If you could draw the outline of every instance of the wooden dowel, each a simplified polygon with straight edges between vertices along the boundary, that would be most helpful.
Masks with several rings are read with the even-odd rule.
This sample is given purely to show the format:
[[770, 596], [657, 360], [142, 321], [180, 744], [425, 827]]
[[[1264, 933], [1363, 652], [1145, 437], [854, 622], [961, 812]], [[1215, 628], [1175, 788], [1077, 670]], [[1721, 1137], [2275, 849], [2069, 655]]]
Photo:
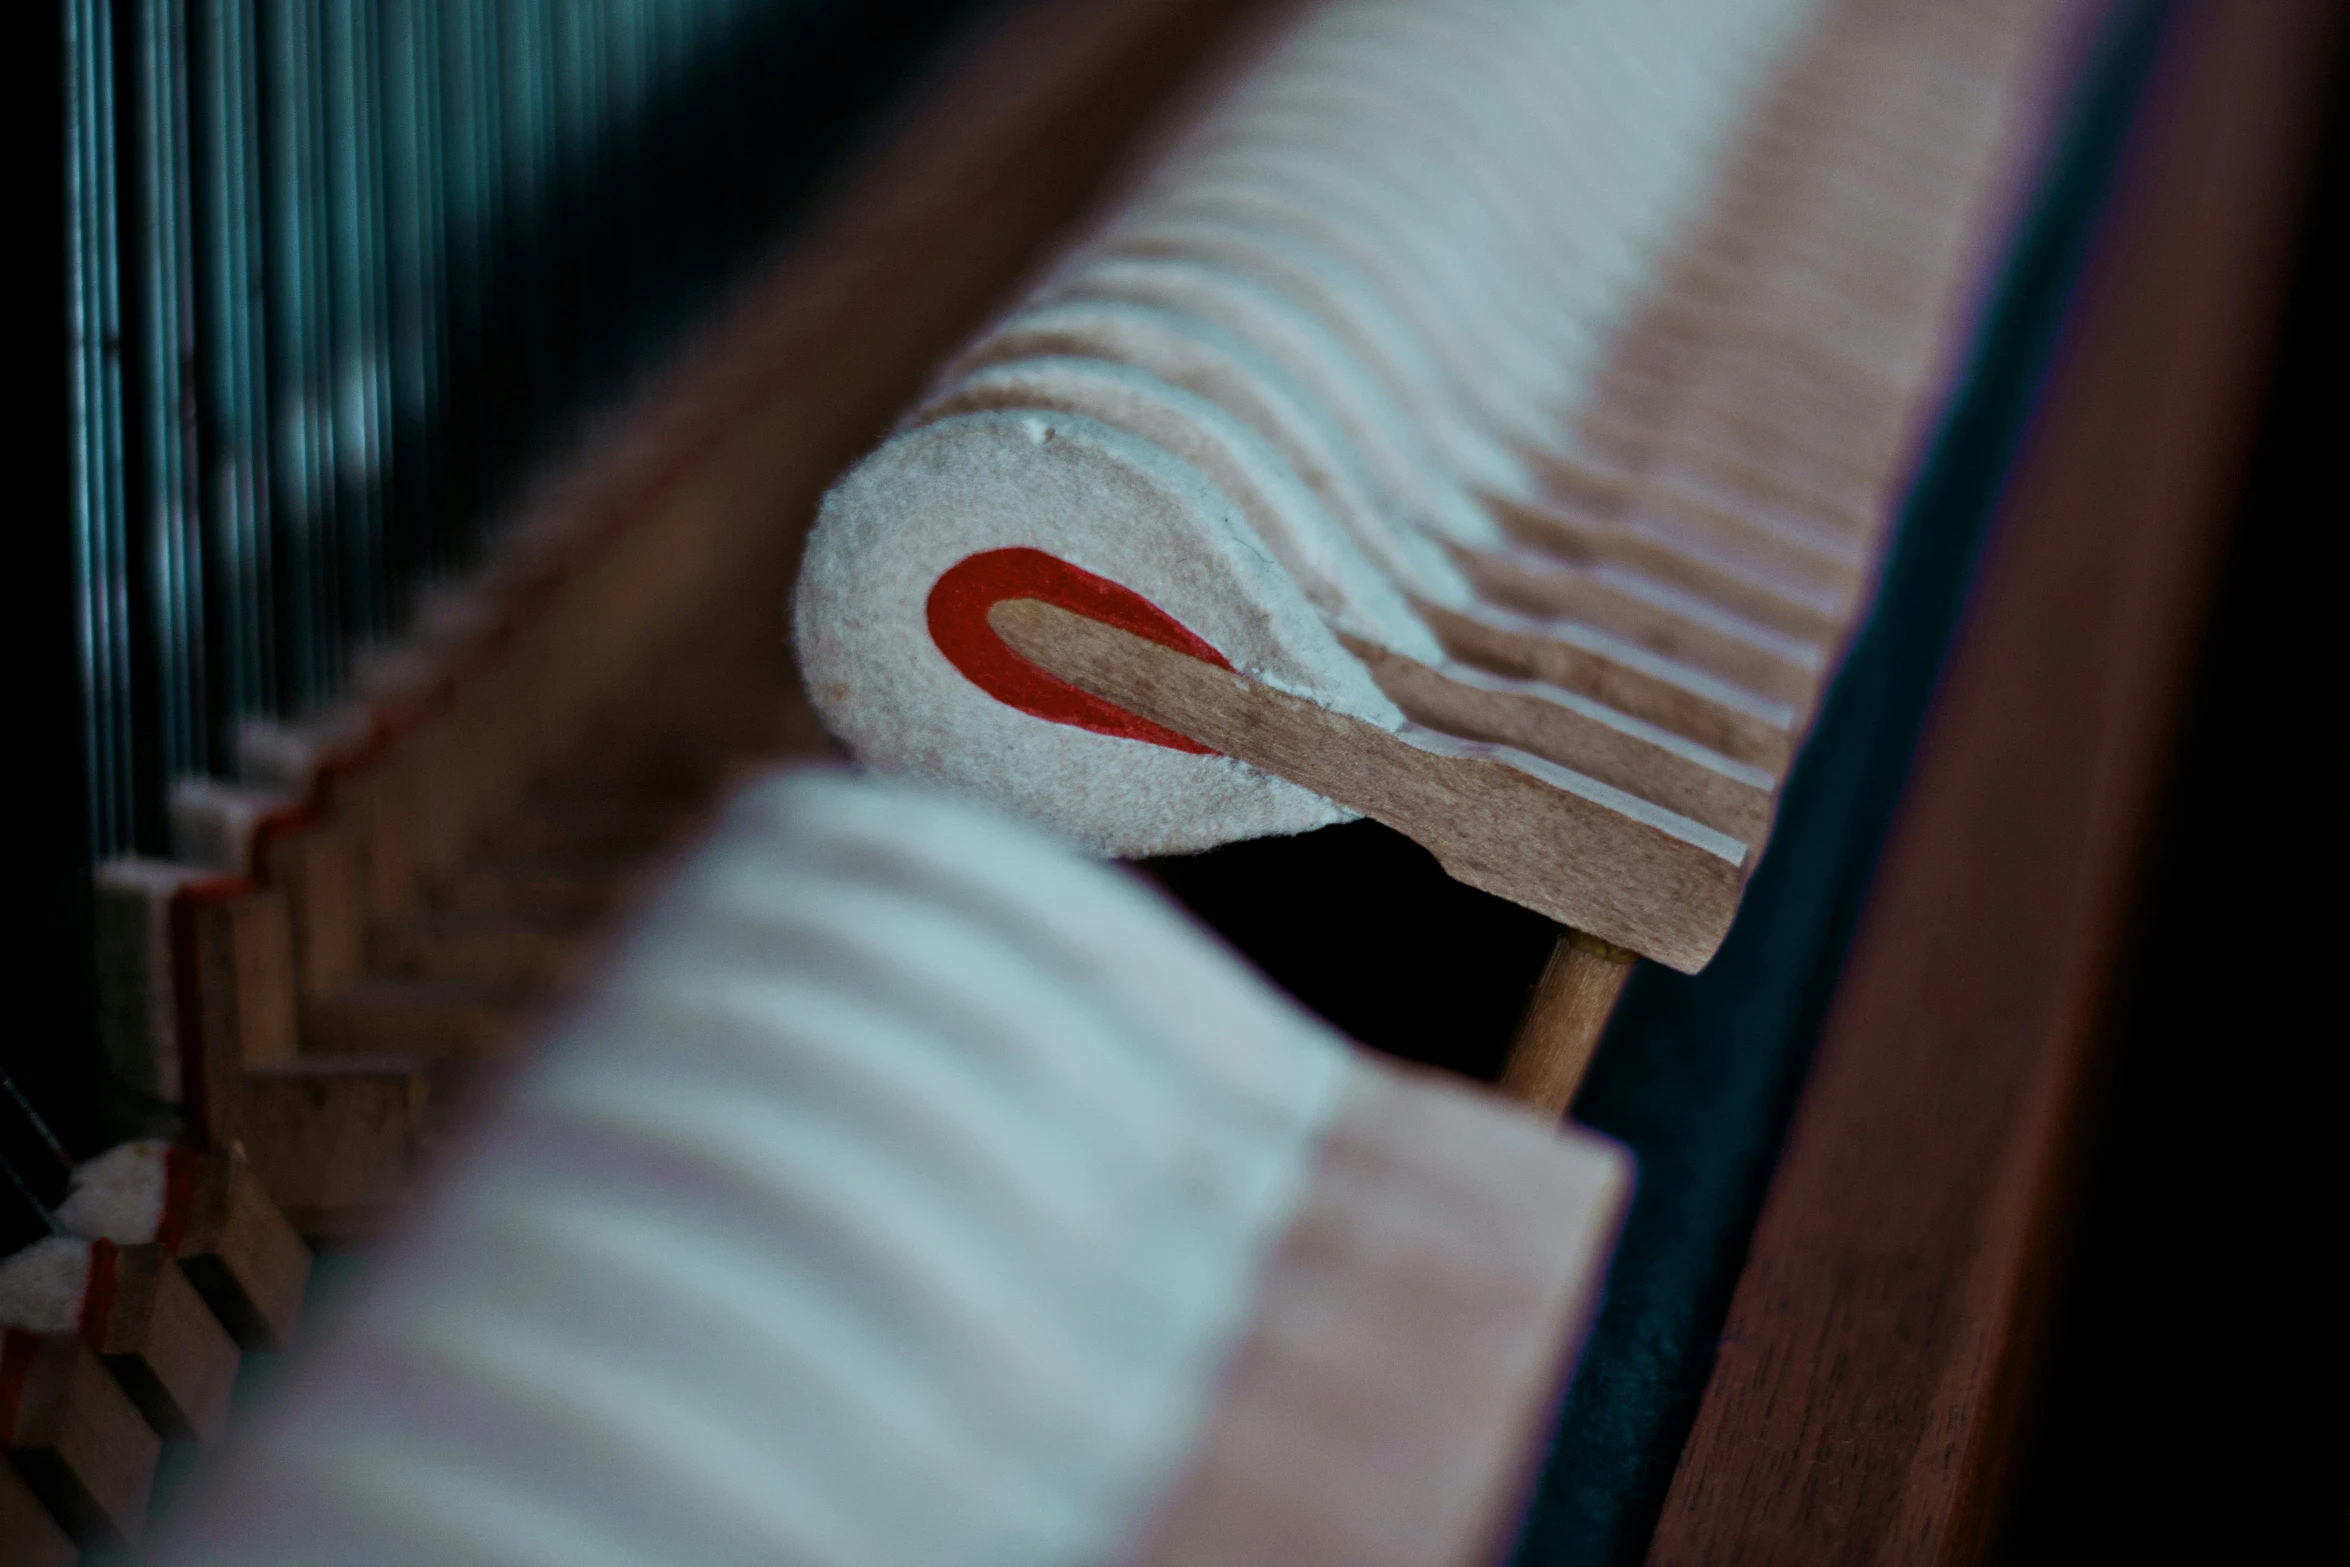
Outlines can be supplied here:
[[1636, 954], [1578, 931], [1567, 930], [1558, 941], [1540, 977], [1499, 1080], [1501, 1092], [1549, 1117], [1563, 1117], [1588, 1067]]

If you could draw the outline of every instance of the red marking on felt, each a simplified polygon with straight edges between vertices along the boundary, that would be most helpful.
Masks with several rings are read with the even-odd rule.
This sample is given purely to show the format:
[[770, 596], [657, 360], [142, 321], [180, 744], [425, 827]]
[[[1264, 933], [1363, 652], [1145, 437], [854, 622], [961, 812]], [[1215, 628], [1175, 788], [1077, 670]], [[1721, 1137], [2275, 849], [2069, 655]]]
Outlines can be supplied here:
[[176, 1256], [186, 1239], [193, 1216], [193, 1203], [200, 1167], [200, 1157], [195, 1150], [176, 1144], [166, 1148], [163, 1155], [164, 1173], [164, 1200], [154, 1240], [167, 1252]]
[[104, 1352], [118, 1289], [118, 1248], [112, 1240], [101, 1238], [91, 1242], [88, 1271], [77, 1326], [79, 1335], [94, 1353]]
[[958, 671], [993, 698], [1037, 718], [1198, 755], [1218, 755], [1213, 749], [1058, 678], [1017, 654], [1002, 641], [986, 617], [995, 604], [1014, 599], [1035, 599], [1112, 626], [1229, 671], [1233, 667], [1219, 651], [1135, 591], [1034, 548], [1006, 548], [973, 554], [940, 575], [926, 600], [927, 623], [935, 645]]

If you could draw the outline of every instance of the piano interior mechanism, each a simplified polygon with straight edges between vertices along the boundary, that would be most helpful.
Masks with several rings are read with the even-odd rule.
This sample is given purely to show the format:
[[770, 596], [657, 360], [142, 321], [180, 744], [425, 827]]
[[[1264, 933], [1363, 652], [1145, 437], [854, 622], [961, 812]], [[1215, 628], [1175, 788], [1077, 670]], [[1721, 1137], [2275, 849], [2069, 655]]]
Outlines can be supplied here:
[[2342, 7], [2306, 0], [956, 0], [880, 8], [719, 0], [65, 0], [14, 26], [41, 263], [20, 288], [44, 414], [19, 422], [40, 542], [20, 580], [36, 869], [16, 884], [27, 1007], [6, 1055], [0, 1561], [1348, 1564], [2337, 1560], [2350, 1543], [2344, 1292], [2321, 1262], [2349, 1204], [2307, 988], [2326, 874], [2305, 744], [2340, 355]]

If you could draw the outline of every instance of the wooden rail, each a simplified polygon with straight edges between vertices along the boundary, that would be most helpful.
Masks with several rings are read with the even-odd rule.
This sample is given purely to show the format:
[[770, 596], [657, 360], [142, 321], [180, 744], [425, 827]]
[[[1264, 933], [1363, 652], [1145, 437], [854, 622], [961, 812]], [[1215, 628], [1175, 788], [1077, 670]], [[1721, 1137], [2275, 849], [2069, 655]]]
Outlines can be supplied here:
[[2082, 1101], [2098, 1053], [2101, 1009], [2129, 908], [2267, 343], [2299, 176], [2314, 138], [2318, 72], [2341, 8], [2312, 0], [2181, 6], [2095, 270], [1963, 633], [1735, 1295], [1714, 1369], [1647, 1558], [1654, 1564], [1980, 1561], [1994, 1540], [2019, 1408], [2030, 1386], [2050, 1267], [2062, 1243]]

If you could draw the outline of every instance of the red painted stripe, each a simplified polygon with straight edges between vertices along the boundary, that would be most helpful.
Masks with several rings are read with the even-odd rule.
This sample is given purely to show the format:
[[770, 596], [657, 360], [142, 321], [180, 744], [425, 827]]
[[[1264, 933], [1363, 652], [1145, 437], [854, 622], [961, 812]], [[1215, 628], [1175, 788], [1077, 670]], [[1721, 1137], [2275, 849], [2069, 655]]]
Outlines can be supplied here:
[[973, 554], [939, 576], [927, 599], [927, 622], [934, 644], [960, 673], [995, 699], [1040, 719], [1198, 755], [1219, 755], [1211, 748], [1061, 680], [1019, 656], [999, 639], [986, 614], [996, 603], [1024, 598], [1047, 602], [1229, 670], [1233, 667], [1221, 653], [1150, 601], [1128, 588], [1033, 548], [1007, 548]]
[[80, 1336], [94, 1353], [104, 1354], [112, 1314], [117, 1297], [119, 1278], [118, 1248], [113, 1241], [101, 1238], [91, 1241], [88, 1270], [77, 1327]]

